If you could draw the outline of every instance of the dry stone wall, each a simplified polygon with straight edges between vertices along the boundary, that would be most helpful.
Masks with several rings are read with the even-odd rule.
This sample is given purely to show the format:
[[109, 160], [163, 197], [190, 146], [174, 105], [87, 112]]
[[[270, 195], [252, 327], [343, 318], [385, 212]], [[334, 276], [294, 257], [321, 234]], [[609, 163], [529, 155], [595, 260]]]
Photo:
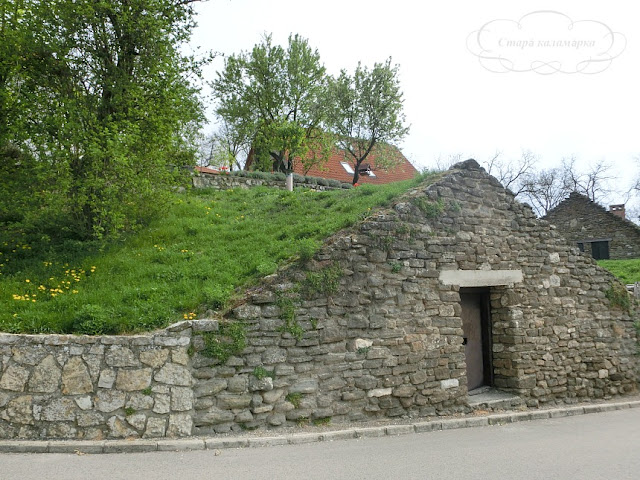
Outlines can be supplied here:
[[[636, 336], [632, 311], [625, 304], [614, 278], [565, 242], [550, 223], [541, 221], [473, 161], [467, 161], [411, 191], [390, 207], [329, 239], [312, 260], [282, 270], [247, 292], [245, 299], [219, 319], [183, 322], [156, 334], [126, 337], [87, 337], [0, 335], [0, 436], [7, 438], [99, 438], [210, 435], [242, 429], [272, 428], [303, 423], [339, 423], [386, 417], [442, 415], [468, 411], [467, 370], [461, 316], [461, 285], [443, 281], [441, 273], [521, 271], [506, 284], [487, 285], [490, 296], [493, 386], [519, 395], [530, 407], [635, 393], [637, 382]], [[212, 346], [232, 342], [225, 325], [241, 323], [247, 345], [224, 362], [205, 354]]]

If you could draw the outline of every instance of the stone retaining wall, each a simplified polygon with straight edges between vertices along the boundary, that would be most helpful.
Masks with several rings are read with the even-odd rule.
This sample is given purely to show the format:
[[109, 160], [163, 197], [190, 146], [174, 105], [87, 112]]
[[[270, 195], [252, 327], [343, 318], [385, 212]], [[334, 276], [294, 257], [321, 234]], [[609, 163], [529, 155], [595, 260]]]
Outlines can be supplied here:
[[184, 322], [166, 330], [151, 335], [118, 336], [14, 335], [0, 333], [0, 438], [77, 438], [90, 439], [140, 437], [184, 436], [192, 434], [193, 398], [193, 384], [187, 351], [191, 338], [192, 322]]
[[[216, 174], [200, 173], [192, 178], [192, 183], [195, 188], [212, 188], [218, 190], [226, 190], [236, 188], [244, 189], [259, 186], [263, 186], [286, 190], [286, 180], [264, 179], [227, 174]], [[334, 190], [344, 188], [327, 185], [323, 185], [317, 182], [324, 182], [324, 179], [316, 179], [311, 183], [304, 181], [294, 181], [294, 188], [309, 188], [319, 191]]]

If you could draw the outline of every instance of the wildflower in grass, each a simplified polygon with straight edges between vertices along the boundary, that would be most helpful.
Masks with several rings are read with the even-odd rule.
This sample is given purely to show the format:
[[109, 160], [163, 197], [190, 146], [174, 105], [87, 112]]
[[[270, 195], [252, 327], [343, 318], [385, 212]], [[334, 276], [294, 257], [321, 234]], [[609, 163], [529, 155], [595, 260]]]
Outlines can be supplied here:
[[30, 283], [30, 279], [26, 279], [25, 281], [26, 283]]

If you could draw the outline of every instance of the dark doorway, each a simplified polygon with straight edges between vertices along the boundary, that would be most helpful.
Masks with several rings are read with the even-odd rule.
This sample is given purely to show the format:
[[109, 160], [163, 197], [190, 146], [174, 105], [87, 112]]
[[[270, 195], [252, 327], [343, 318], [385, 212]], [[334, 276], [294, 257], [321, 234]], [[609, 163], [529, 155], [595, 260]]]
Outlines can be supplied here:
[[488, 289], [460, 288], [463, 329], [463, 333], [467, 370], [467, 385], [469, 391], [484, 386], [491, 386], [493, 382], [493, 371], [491, 361], [491, 333], [490, 314], [489, 293]]

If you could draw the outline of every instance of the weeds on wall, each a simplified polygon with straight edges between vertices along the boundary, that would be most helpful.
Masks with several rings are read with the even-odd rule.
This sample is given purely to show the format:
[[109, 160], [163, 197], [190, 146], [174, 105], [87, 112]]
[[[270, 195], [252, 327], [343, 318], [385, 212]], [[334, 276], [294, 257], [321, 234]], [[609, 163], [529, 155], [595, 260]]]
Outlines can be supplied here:
[[611, 284], [609, 288], [605, 292], [605, 297], [609, 300], [611, 307], [628, 312], [630, 312], [631, 306], [631, 299], [629, 294], [625, 286], [621, 284], [616, 282]]
[[275, 371], [270, 371], [261, 366], [257, 366], [259, 367], [255, 367], [252, 373], [257, 379], [261, 380], [267, 377], [269, 377], [273, 379], [275, 379]]
[[292, 404], [295, 408], [299, 408], [301, 403], [302, 395], [301, 393], [297, 392], [291, 392], [293, 393], [288, 393], [285, 398], [285, 400]]
[[340, 280], [344, 274], [342, 268], [337, 264], [333, 264], [316, 272], [306, 272], [306, 278], [302, 285], [302, 292], [305, 297], [309, 299], [317, 294], [326, 295], [330, 295], [334, 294], [338, 291]]
[[279, 318], [285, 322], [278, 329], [279, 332], [285, 332], [291, 334], [297, 341], [303, 338], [304, 330], [297, 320], [295, 310], [295, 306], [291, 298], [282, 294], [277, 294], [276, 305], [280, 310]]
[[199, 352], [204, 356], [218, 359], [222, 365], [232, 356], [239, 354], [246, 348], [246, 326], [241, 322], [232, 322], [219, 325], [219, 331], [198, 333], [203, 337], [205, 348]]
[[445, 202], [441, 199], [434, 201], [428, 200], [425, 196], [411, 198], [411, 203], [417, 207], [427, 218], [432, 219], [438, 218], [444, 211], [445, 207]]

